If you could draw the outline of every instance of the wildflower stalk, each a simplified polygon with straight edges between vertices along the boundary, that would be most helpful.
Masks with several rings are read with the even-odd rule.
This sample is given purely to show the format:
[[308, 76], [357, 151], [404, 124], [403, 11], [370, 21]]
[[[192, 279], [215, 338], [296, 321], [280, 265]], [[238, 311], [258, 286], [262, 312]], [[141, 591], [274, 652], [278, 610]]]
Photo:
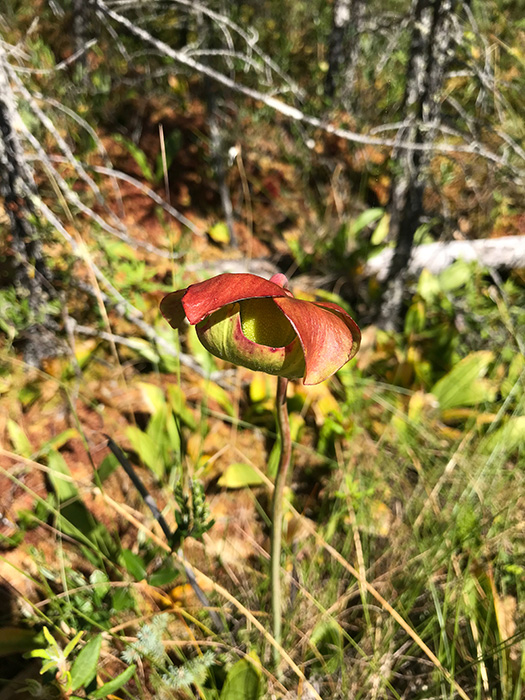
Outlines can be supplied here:
[[[281, 446], [280, 457], [274, 487], [272, 506], [271, 552], [270, 556], [271, 566], [271, 587], [273, 630], [274, 639], [280, 646], [282, 638], [282, 604], [280, 568], [281, 564], [282, 525], [283, 515], [283, 496], [289, 467], [291, 459], [291, 437], [286, 398], [288, 379], [283, 377], [278, 377], [276, 404], [277, 428]], [[274, 659], [276, 667], [280, 659], [278, 650], [274, 647]]]

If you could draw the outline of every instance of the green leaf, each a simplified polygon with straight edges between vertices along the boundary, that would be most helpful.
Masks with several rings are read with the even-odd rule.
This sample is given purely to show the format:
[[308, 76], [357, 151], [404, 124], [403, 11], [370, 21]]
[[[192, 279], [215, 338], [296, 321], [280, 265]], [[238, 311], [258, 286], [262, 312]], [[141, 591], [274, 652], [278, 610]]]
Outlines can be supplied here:
[[390, 220], [390, 216], [388, 213], [384, 213], [377, 225], [372, 235], [370, 240], [371, 244], [376, 246], [382, 244], [386, 238], [389, 232]]
[[147, 572], [142, 558], [136, 554], [127, 549], [123, 549], [119, 558], [121, 563], [126, 569], [137, 581], [141, 581], [147, 577]]
[[499, 448], [507, 454], [518, 448], [525, 448], [525, 416], [512, 416], [503, 426], [487, 436], [486, 447], [490, 452]]
[[172, 582], [180, 573], [174, 568], [172, 564], [167, 564], [150, 575], [149, 580], [149, 584], [154, 587], [161, 587], [166, 585]]
[[261, 675], [259, 670], [251, 663], [246, 659], [242, 659], [233, 665], [228, 673], [220, 696], [220, 700], [258, 700], [261, 692]]
[[224, 472], [218, 481], [218, 485], [222, 487], [235, 489], [258, 485], [264, 483], [263, 479], [251, 465], [244, 463], [233, 463]]
[[136, 667], [134, 663], [122, 673], [112, 680], [106, 683], [95, 691], [90, 694], [90, 698], [93, 700], [99, 700], [107, 697], [107, 695], [114, 693], [122, 687], [133, 677]]
[[343, 645], [342, 630], [339, 624], [333, 619], [325, 619], [318, 623], [315, 627], [310, 638], [310, 643], [316, 648], [318, 653], [323, 659], [323, 668], [326, 673], [335, 673], [342, 663], [343, 659]]
[[112, 453], [104, 458], [98, 469], [97, 469], [95, 477], [99, 479], [100, 482], [104, 482], [120, 465], [116, 457]]
[[126, 434], [131, 444], [132, 448], [147, 467], [151, 469], [156, 476], [160, 479], [164, 476], [164, 465], [162, 461], [158, 444], [147, 434], [135, 426], [129, 426], [126, 430]]
[[100, 634], [88, 641], [80, 652], [74, 662], [71, 668], [71, 676], [72, 682], [71, 689], [74, 691], [82, 687], [86, 687], [92, 681], [96, 674], [98, 661], [100, 654], [102, 642], [102, 635]]
[[42, 446], [39, 450], [39, 455], [46, 455], [51, 449], [58, 450], [66, 444], [70, 440], [79, 437], [79, 433], [77, 429], [69, 428], [57, 435], [52, 438]]
[[361, 213], [350, 225], [349, 234], [350, 237], [354, 237], [371, 224], [384, 215], [384, 208], [370, 208]]
[[156, 385], [144, 382], [139, 382], [138, 386], [139, 386], [145, 402], [149, 411], [153, 414], [161, 410], [166, 407], [166, 401], [164, 391]]
[[472, 265], [462, 260], [458, 260], [441, 272], [438, 278], [441, 289], [446, 292], [455, 290], [463, 286], [472, 279], [473, 270]]
[[25, 457], [29, 457], [33, 454], [33, 449], [23, 429], [16, 422], [11, 419], [7, 419], [7, 428], [10, 440], [13, 446], [14, 451], [19, 455]]
[[442, 410], [446, 410], [458, 407], [474, 406], [486, 401], [494, 401], [496, 393], [495, 387], [489, 381], [480, 379], [485, 375], [489, 365], [493, 360], [493, 353], [489, 351], [478, 351], [470, 354], [462, 360], [447, 374], [438, 381], [430, 391], [436, 397]]
[[426, 269], [423, 269], [419, 278], [417, 291], [421, 298], [428, 303], [432, 303], [436, 297], [441, 293], [441, 287], [438, 278]]
[[190, 409], [186, 405], [186, 401], [185, 396], [180, 386], [170, 384], [167, 389], [168, 399], [174, 414], [180, 418], [187, 426], [193, 430], [197, 429], [197, 423]]
[[210, 374], [217, 369], [217, 366], [214, 357], [204, 348], [197, 335], [195, 326], [188, 326], [186, 334], [187, 342], [192, 354], [197, 360], [206, 373]]
[[130, 140], [119, 134], [113, 134], [114, 141], [124, 146], [135, 160], [141, 171], [144, 178], [150, 182], [154, 182], [154, 175], [150, 166], [149, 165], [145, 152]]
[[69, 641], [65, 648], [63, 652], [65, 658], [67, 658], [72, 651], [78, 643], [84, 633], [85, 632], [81, 631], [77, 633], [73, 639]]
[[150, 363], [155, 365], [159, 364], [160, 360], [160, 355], [156, 351], [150, 341], [144, 339], [138, 338], [128, 338], [128, 342], [130, 346], [135, 350]]
[[49, 470], [49, 479], [60, 502], [64, 502], [72, 499], [78, 497], [78, 491], [71, 479], [71, 473], [64, 459], [60, 453], [52, 449], [47, 456], [47, 461]]
[[234, 417], [234, 408], [230, 398], [230, 394], [217, 384], [213, 382], [209, 382], [206, 387], [207, 396], [217, 402], [222, 409], [230, 416]]

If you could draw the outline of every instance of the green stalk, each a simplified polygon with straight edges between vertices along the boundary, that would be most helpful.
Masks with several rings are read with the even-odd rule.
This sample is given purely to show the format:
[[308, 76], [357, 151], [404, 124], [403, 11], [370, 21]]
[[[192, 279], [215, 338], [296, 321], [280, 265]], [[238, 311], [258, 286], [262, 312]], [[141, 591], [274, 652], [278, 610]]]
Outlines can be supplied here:
[[[281, 577], [280, 573], [281, 561], [282, 528], [283, 510], [283, 494], [291, 458], [291, 439], [286, 398], [288, 379], [279, 376], [277, 386], [276, 405], [277, 428], [281, 443], [280, 459], [275, 480], [272, 507], [271, 553], [270, 557], [271, 567], [271, 591], [272, 603], [273, 635], [276, 642], [281, 646], [282, 634], [282, 610]], [[274, 660], [276, 667], [281, 659], [278, 650], [274, 647]]]

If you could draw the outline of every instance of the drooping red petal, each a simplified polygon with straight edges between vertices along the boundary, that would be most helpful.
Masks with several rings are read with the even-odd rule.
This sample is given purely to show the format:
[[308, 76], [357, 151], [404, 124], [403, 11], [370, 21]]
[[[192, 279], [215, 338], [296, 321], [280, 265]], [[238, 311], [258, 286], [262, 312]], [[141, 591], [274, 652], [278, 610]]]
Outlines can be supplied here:
[[263, 278], [247, 273], [234, 274], [230, 273], [225, 273], [205, 281], [189, 286], [182, 299], [182, 303], [187, 318], [192, 325], [198, 323], [210, 314], [228, 304], [250, 298], [267, 297], [284, 297], [290, 294], [280, 286]]
[[347, 326], [351, 333], [352, 334], [353, 342], [350, 358], [351, 359], [355, 356], [359, 349], [361, 341], [361, 332], [359, 327], [350, 315], [346, 311], [336, 304], [331, 302], [321, 302], [317, 301], [314, 303], [318, 306], [326, 308], [339, 316]]
[[160, 303], [160, 309], [162, 314], [173, 328], [178, 329], [182, 327], [186, 315], [182, 303], [182, 298], [186, 292], [186, 289], [182, 289], [171, 293], [164, 297]]
[[309, 385], [318, 383], [328, 378], [339, 369], [355, 354], [353, 324], [350, 327], [342, 317], [347, 315], [344, 311], [335, 305], [324, 308], [316, 303], [286, 297], [274, 298], [275, 304], [282, 310], [294, 328], [300, 340], [304, 352], [306, 368], [304, 378], [304, 384]]

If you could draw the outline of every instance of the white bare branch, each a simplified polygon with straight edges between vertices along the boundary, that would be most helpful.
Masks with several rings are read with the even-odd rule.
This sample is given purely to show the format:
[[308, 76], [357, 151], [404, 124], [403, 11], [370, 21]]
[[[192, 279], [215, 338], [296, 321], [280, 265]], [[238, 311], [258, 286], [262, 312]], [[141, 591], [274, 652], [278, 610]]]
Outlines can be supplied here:
[[[525, 236], [508, 236], [499, 238], [430, 243], [414, 247], [407, 271], [410, 276], [417, 277], [425, 268], [434, 274], [439, 274], [457, 260], [477, 261], [482, 267], [515, 269], [525, 267]], [[394, 249], [386, 249], [368, 261], [365, 267], [365, 276], [376, 275], [379, 281], [386, 280]]]

